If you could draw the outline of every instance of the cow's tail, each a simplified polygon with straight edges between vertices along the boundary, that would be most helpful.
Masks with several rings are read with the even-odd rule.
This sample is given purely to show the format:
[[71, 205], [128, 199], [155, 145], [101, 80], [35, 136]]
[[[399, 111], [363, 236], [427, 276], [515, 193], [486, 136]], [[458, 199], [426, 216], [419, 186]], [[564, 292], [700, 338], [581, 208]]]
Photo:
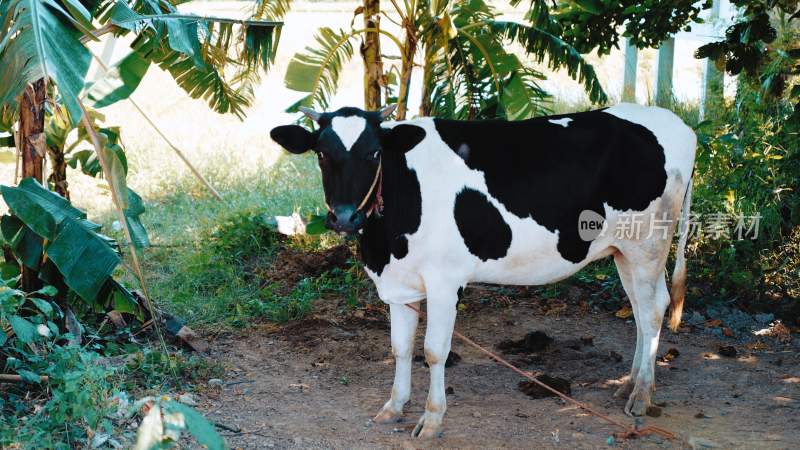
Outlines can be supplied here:
[[689, 219], [692, 191], [692, 179], [690, 178], [682, 205], [678, 244], [676, 252], [676, 261], [672, 276], [672, 284], [670, 292], [670, 316], [668, 326], [673, 332], [677, 331], [682, 315], [686, 291], [687, 268], [685, 254], [685, 250], [688, 238], [689, 230]]

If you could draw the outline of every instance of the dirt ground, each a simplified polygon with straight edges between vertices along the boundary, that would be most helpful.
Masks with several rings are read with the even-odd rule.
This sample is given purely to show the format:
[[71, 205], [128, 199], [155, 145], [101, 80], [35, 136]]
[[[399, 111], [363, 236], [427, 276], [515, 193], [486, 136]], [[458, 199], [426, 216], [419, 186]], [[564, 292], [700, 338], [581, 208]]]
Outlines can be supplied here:
[[[708, 322], [686, 327], [680, 334], [663, 333], [659, 356], [674, 348], [679, 354], [670, 361], [660, 361], [656, 370], [657, 388], [653, 401], [661, 406], [661, 416], [636, 419], [640, 425], [655, 425], [671, 431], [679, 438], [671, 442], [654, 436], [628, 441], [609, 438], [617, 430], [556, 398], [531, 399], [517, 388], [522, 378], [454, 339], [453, 349], [462, 359], [447, 370], [448, 405], [442, 438], [426, 442], [413, 439], [410, 433], [424, 406], [429, 376], [420, 356], [414, 360], [412, 397], [402, 423], [378, 426], [369, 420], [389, 397], [393, 376], [388, 322], [381, 307], [372, 307], [336, 314], [335, 300], [321, 300], [313, 316], [283, 325], [260, 325], [241, 333], [216, 336], [211, 355], [225, 367], [225, 376], [203, 389], [200, 407], [208, 418], [229, 429], [221, 431], [231, 448], [442, 448], [595, 448], [599, 447], [666, 448], [800, 448], [800, 356], [798, 340], [781, 343], [774, 337], [754, 337], [748, 332], [729, 337], [710, 332]], [[524, 289], [479, 286], [466, 290], [456, 327], [465, 335], [495, 351], [502, 340], [519, 339], [536, 329], [555, 339], [546, 349], [534, 353], [502, 354], [524, 369], [570, 380], [573, 397], [631, 425], [635, 420], [621, 414], [625, 402], [611, 396], [630, 366], [635, 339], [634, 323], [590, 306], [583, 300], [542, 299]], [[720, 346], [734, 346], [737, 356], [721, 356]], [[422, 354], [422, 324], [418, 336], [418, 355]]]

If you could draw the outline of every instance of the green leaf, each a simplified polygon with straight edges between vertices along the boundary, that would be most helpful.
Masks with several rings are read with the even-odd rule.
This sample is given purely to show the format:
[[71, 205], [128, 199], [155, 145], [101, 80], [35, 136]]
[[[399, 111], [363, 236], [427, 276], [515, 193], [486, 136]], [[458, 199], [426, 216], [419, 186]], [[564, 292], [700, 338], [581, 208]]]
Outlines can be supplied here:
[[42, 313], [49, 318], [51, 318], [53, 313], [53, 309], [49, 302], [45, 300], [33, 297], [28, 299], [30, 299]]
[[197, 21], [166, 20], [166, 24], [169, 31], [168, 38], [169, 46], [174, 50], [185, 54], [193, 58], [196, 66], [201, 69], [205, 69], [205, 64], [200, 56], [201, 52], [200, 43], [198, 39]]
[[47, 248], [47, 254], [63, 275], [65, 283], [81, 297], [87, 301], [93, 301], [113, 271], [120, 261], [120, 257], [109, 245], [108, 241], [76, 220], [65, 220], [60, 226], [56, 235]]
[[13, 315], [9, 317], [9, 321], [16, 336], [23, 343], [28, 344], [34, 342], [38, 336], [35, 325], [26, 319], [17, 315]]
[[538, 105], [542, 102], [542, 91], [536, 86], [531, 86], [526, 83], [523, 75], [519, 74], [513, 74], [503, 88], [501, 98], [501, 104], [505, 111], [507, 120], [524, 120], [535, 116], [539, 111]]
[[137, 31], [139, 35], [132, 45], [133, 50], [147, 61], [157, 64], [171, 75], [192, 98], [204, 98], [214, 110], [221, 113], [231, 112], [242, 118], [244, 114], [244, 107], [251, 105], [254, 82], [259, 79], [261, 69], [267, 70], [273, 59], [280, 23], [260, 20], [249, 20], [239, 26], [239, 33], [234, 33], [234, 23], [217, 19], [187, 15], [174, 12], [167, 14], [140, 14], [133, 10], [124, 2], [117, 2], [112, 11], [112, 20], [118, 26]]
[[135, 315], [141, 321], [143, 317], [141, 307], [129, 290], [120, 284], [116, 280], [110, 279], [113, 287], [112, 301], [113, 303], [113, 309], [121, 313], [126, 313]]
[[39, 384], [41, 381], [41, 377], [35, 373], [27, 370], [22, 369], [18, 369], [17, 372], [21, 377], [24, 382], [35, 384]]
[[12, 279], [20, 275], [20, 268], [16, 261], [3, 261], [0, 265], [0, 277], [7, 282]]
[[58, 225], [67, 218], [76, 219], [86, 219], [86, 214], [71, 205], [67, 200], [55, 193], [44, 189], [34, 178], [26, 178], [21, 181], [17, 187], [0, 186], [0, 193], [11, 210], [28, 226], [39, 235], [47, 239], [53, 239], [57, 230]]
[[327, 26], [319, 29], [316, 38], [316, 47], [307, 47], [304, 53], [296, 53], [288, 65], [284, 81], [287, 88], [310, 94], [310, 98], [303, 105], [317, 107], [324, 110], [337, 89], [340, 74], [343, 66], [353, 55], [353, 47], [350, 40], [354, 37], [352, 33], [343, 30], [335, 31]]
[[137, 52], [132, 52], [109, 69], [99, 81], [87, 84], [87, 98], [91, 101], [90, 105], [95, 108], [102, 108], [128, 98], [138, 87], [150, 66], [150, 62], [144, 58]]
[[35, 233], [18, 218], [14, 216], [4, 215], [0, 220], [0, 231], [5, 242], [20, 262], [27, 267], [34, 269], [38, 269], [41, 261], [42, 251], [42, 238]]
[[128, 201], [128, 208], [124, 210], [124, 213], [134, 246], [138, 248], [145, 248], [150, 246], [150, 241], [147, 232], [142, 223], [140, 217], [145, 211], [144, 203], [139, 195], [128, 187], [127, 197]]
[[[111, 147], [107, 145], [100, 148], [106, 162], [109, 166], [108, 168], [110, 172], [104, 174], [115, 194], [123, 210], [128, 207], [128, 191], [126, 179], [127, 174], [126, 161], [121, 150], [118, 146]], [[116, 151], [114, 147], [118, 147], [120, 151]]]
[[588, 63], [578, 51], [558, 36], [546, 30], [513, 22], [494, 21], [491, 26], [494, 31], [503, 35], [508, 39], [521, 45], [529, 55], [533, 56], [538, 63], [547, 63], [548, 67], [554, 70], [565, 68], [569, 76], [581, 83], [588, 94], [590, 100], [595, 103], [606, 103], [608, 99], [592, 65]]
[[319, 235], [324, 233], [328, 231], [325, 225], [326, 217], [323, 215], [313, 215], [308, 218], [306, 226], [306, 233], [310, 235]]
[[82, 115], [78, 99], [84, 85], [84, 81], [92, 56], [79, 39], [82, 33], [74, 27], [85, 28], [81, 23], [88, 23], [83, 15], [85, 8], [79, 8], [77, 0], [70, 0], [68, 9], [79, 15], [75, 18], [55, 0], [6, 0], [0, 11], [0, 35], [5, 37], [0, 45], [0, 67], [4, 67], [0, 74], [0, 104], [10, 104], [16, 107], [16, 99], [28, 84], [44, 77], [55, 81], [62, 102], [66, 105], [74, 124], [78, 122]]
[[40, 289], [35, 292], [44, 296], [52, 297], [58, 294], [58, 289], [52, 285], [48, 285]]
[[224, 450], [224, 441], [216, 431], [211, 423], [197, 411], [183, 404], [173, 401], [168, 401], [163, 405], [165, 410], [176, 413], [182, 414], [184, 419], [186, 428], [191, 435], [195, 438], [200, 445], [204, 445], [210, 450]]
[[41, 262], [43, 249], [43, 241], [41, 237], [35, 233], [28, 227], [23, 225], [15, 239], [16, 244], [12, 248], [13, 251], [23, 265], [34, 270], [38, 270]]
[[595, 15], [601, 14], [603, 10], [603, 3], [599, 0], [573, 0], [580, 8]]

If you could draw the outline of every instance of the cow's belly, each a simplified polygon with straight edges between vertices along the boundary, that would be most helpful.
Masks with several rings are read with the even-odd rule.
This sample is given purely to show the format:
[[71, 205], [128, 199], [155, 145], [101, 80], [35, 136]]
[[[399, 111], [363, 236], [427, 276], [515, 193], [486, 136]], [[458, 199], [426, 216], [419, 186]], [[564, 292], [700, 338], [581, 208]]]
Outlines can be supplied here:
[[379, 276], [367, 268], [367, 273], [374, 282], [381, 301], [393, 304], [404, 304], [419, 301], [426, 297], [425, 287], [427, 283], [445, 280], [448, 284], [462, 286], [475, 282], [515, 285], [544, 285], [567, 278], [591, 262], [611, 254], [615, 251], [609, 238], [600, 238], [593, 242], [585, 259], [577, 263], [565, 260], [557, 250], [558, 236], [530, 219], [507, 218], [512, 230], [512, 241], [506, 255], [502, 258], [483, 260], [470, 253], [456, 230], [449, 230], [439, 224], [434, 230], [426, 230], [409, 237], [409, 253], [400, 260], [393, 257]]
[[[557, 249], [558, 235], [541, 226], [531, 219], [518, 219], [507, 216], [506, 219], [512, 230], [512, 241], [506, 256], [495, 260], [491, 259], [485, 261], [478, 259], [476, 266], [469, 276], [469, 282], [478, 282], [517, 285], [544, 285], [562, 280], [572, 275], [592, 261], [605, 257], [614, 252], [610, 239], [602, 238], [593, 242], [585, 258], [577, 263], [564, 259]], [[469, 255], [474, 261], [474, 255]]]

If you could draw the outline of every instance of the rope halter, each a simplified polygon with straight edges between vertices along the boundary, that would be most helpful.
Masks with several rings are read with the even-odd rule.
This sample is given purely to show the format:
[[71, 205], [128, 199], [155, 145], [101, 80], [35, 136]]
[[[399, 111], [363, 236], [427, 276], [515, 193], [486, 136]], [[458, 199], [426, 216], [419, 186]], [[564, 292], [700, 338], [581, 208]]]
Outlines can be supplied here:
[[[367, 204], [370, 198], [375, 191], [376, 188], [379, 187], [379, 182], [381, 178], [382, 174], [382, 156], [379, 160], [378, 167], [375, 176], [369, 189], [365, 196], [356, 209], [356, 213], [362, 210]], [[328, 203], [326, 198], [325, 204], [329, 212], [333, 214], [333, 210]], [[376, 205], [374, 205], [366, 212], [368, 216], [374, 209]]]

